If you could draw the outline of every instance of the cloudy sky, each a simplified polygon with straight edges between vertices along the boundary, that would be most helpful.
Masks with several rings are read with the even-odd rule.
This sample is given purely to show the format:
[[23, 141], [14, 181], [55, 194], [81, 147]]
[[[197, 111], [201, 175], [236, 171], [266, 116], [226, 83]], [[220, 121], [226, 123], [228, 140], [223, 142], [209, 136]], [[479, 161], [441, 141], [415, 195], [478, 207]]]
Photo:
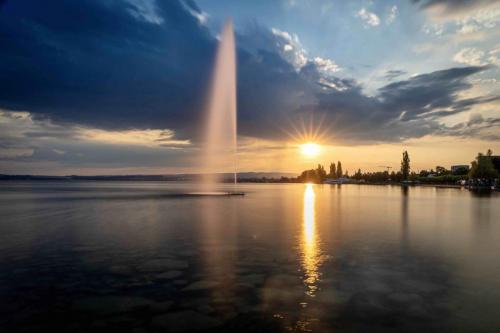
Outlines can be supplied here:
[[[236, 1], [232, 0], [51, 0], [0, 0], [0, 173], [21, 174], [111, 174], [196, 172], [199, 168], [202, 122], [219, 33], [226, 17], [233, 17], [237, 47], [239, 166], [242, 171], [298, 171], [316, 164], [340, 159], [348, 170], [382, 170], [381, 165], [398, 167], [402, 150], [409, 150], [414, 170], [444, 165], [469, 163], [477, 152], [490, 148], [500, 154], [500, 34], [500, 2], [493, 0], [404, 0], [397, 1], [269, 0]], [[321, 143], [321, 154], [313, 159], [301, 156], [297, 145], [310, 140]]]

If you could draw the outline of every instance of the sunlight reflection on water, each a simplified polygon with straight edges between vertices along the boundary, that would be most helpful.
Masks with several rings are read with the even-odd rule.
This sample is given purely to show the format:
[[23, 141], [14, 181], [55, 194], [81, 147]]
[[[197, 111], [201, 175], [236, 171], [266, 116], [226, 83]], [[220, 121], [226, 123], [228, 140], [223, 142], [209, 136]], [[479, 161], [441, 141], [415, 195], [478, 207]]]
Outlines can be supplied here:
[[313, 297], [318, 288], [318, 282], [321, 276], [319, 269], [323, 261], [323, 258], [320, 246], [320, 240], [316, 230], [315, 196], [314, 188], [312, 184], [306, 184], [303, 203], [303, 231], [301, 243], [302, 259], [302, 264], [304, 272], [304, 277], [303, 281], [308, 289], [306, 293]]

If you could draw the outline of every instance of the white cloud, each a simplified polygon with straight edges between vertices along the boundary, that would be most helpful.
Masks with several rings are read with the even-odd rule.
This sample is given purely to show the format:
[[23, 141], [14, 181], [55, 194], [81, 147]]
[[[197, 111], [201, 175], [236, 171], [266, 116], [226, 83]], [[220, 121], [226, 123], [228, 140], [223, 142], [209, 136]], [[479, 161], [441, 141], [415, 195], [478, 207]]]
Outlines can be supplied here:
[[319, 82], [322, 86], [322, 88], [323, 90], [334, 89], [338, 91], [343, 91], [347, 90], [347, 87], [331, 80], [329, 80], [325, 78], [321, 78], [320, 77]]
[[329, 59], [325, 59], [320, 57], [315, 57], [313, 60], [314, 64], [315, 63], [319, 70], [327, 74], [330, 73], [334, 73], [340, 71], [340, 67], [333, 61]]
[[395, 20], [397, 17], [398, 13], [398, 9], [396, 5], [395, 5], [390, 8], [388, 16], [386, 18], [386, 24], [392, 24]]
[[0, 148], [0, 159], [5, 158], [13, 158], [26, 156], [30, 156], [33, 152], [33, 147], [28, 144], [21, 144], [24, 138], [20, 130], [31, 131], [33, 130], [32, 122], [30, 118], [30, 114], [27, 112], [14, 112], [4, 111], [0, 109], [0, 133], [2, 133]]
[[280, 30], [275, 28], [271, 28], [272, 34], [278, 37], [277, 44], [278, 48], [282, 51], [281, 55], [297, 69], [299, 69], [307, 63], [308, 59], [306, 50], [302, 46], [298, 37], [296, 34], [291, 34], [285, 31]]
[[190, 144], [190, 140], [174, 140], [174, 131], [168, 130], [149, 129], [141, 130], [135, 129], [119, 131], [110, 131], [98, 129], [76, 128], [75, 131], [75, 137], [88, 141], [93, 141], [110, 144], [136, 145], [143, 146], [153, 146], [168, 145], [181, 146]]
[[427, 33], [439, 36], [448, 34], [455, 36], [455, 42], [462, 42], [472, 40], [484, 40], [498, 36], [498, 28], [500, 25], [500, 1], [492, 1], [488, 4], [473, 6], [471, 1], [467, 1], [470, 5], [461, 10], [451, 10], [447, 7], [433, 6], [428, 8], [429, 17], [432, 21], [425, 25], [423, 30]]
[[195, 12], [193, 11], [192, 13], [198, 20], [200, 24], [204, 24], [208, 21], [208, 17], [209, 17], [208, 13], [204, 12]]
[[[49, 119], [37, 119], [28, 112], [23, 112], [0, 110], [0, 131], [2, 134], [3, 146], [0, 144], [0, 157], [5, 156], [14, 155], [24, 156], [28, 152], [33, 150], [31, 146], [21, 145], [21, 142], [25, 144], [27, 139], [38, 144], [59, 141], [67, 143], [72, 142], [88, 143], [90, 142], [113, 145], [122, 145], [156, 147], [169, 147], [188, 146], [192, 143], [188, 140], [176, 140], [174, 131], [167, 129], [132, 129], [119, 131], [117, 130], [107, 130], [78, 126], [62, 126], [54, 123]], [[51, 150], [60, 155], [65, 153], [63, 150], [51, 148]]]
[[458, 31], [459, 34], [468, 34], [476, 32], [480, 30], [480, 28], [477, 24], [473, 23], [471, 24], [466, 24], [462, 25]]
[[479, 31], [495, 29], [500, 23], [500, 8], [496, 9], [484, 10], [485, 9], [478, 10], [468, 15], [463, 16], [455, 21], [457, 28], [458, 33], [465, 34], [474, 33]]
[[474, 48], [465, 48], [461, 50], [453, 57], [453, 61], [460, 63], [474, 66], [478, 66], [483, 65], [485, 64], [483, 60], [485, 53], [482, 51], [478, 49]]
[[441, 36], [444, 32], [444, 28], [445, 30], [444, 24], [439, 23], [435, 23], [433, 24], [425, 24], [423, 27], [423, 31], [427, 34], [431, 34], [437, 36]]
[[157, 9], [155, 0], [126, 0], [132, 7], [128, 10], [131, 15], [137, 19], [145, 21], [154, 24], [162, 24], [164, 21], [162, 17], [157, 13]]
[[499, 82], [498, 80], [494, 78], [484, 79], [481, 78], [471, 79], [471, 83], [478, 84], [487, 85], [498, 84]]
[[454, 62], [470, 65], [477, 66], [489, 64], [495, 65], [500, 67], [500, 46], [494, 49], [487, 52], [480, 50], [476, 48], [465, 48], [458, 52], [453, 58]]
[[364, 7], [357, 12], [356, 16], [360, 18], [369, 26], [375, 27], [380, 25], [380, 18], [374, 13], [367, 11]]
[[488, 60], [490, 63], [500, 67], [500, 47], [497, 48], [493, 50], [488, 53]]
[[460, 20], [479, 12], [484, 12], [482, 13], [491, 12], [500, 9], [500, 3], [496, 0], [427, 0], [428, 5], [424, 7], [432, 20], [444, 22]]
[[272, 28], [272, 33], [277, 36], [281, 37], [292, 44], [294, 43], [298, 43], [299, 42], [298, 37], [297, 35], [293, 34], [293, 36], [289, 33], [285, 31], [280, 30], [276, 28]]
[[200, 10], [195, 10], [190, 6], [184, 2], [182, 0], [181, 3], [186, 10], [193, 16], [197, 19], [200, 24], [206, 24], [209, 16], [208, 13], [204, 12]]
[[175, 140], [175, 134], [172, 130], [144, 129], [134, 129], [121, 131], [115, 130], [110, 131], [99, 129], [74, 125], [53, 123], [50, 119], [38, 117], [29, 112], [10, 111], [0, 109], [0, 172], [18, 174], [26, 173], [37, 174], [75, 174], [126, 173], [160, 173], [178, 168], [184, 169], [186, 165], [195, 165], [194, 161], [198, 158], [192, 153], [197, 151], [189, 140]]
[[281, 54], [282, 57], [294, 66], [296, 70], [300, 70], [305, 65], [309, 62], [314, 63], [320, 72], [327, 75], [337, 72], [342, 69], [333, 60], [326, 58], [319, 57], [309, 58], [307, 52], [301, 44], [298, 36], [272, 27], [271, 32], [277, 37], [276, 45]]

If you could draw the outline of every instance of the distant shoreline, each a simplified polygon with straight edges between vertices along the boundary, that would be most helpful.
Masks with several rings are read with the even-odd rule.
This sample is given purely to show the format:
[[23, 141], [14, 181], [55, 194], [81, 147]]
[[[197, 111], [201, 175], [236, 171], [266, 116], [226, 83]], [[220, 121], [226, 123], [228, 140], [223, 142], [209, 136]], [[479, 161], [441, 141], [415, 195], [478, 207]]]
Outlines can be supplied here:
[[[63, 176], [41, 175], [16, 175], [0, 174], [0, 180], [23, 180], [44, 181], [48, 180], [67, 181], [79, 180], [102, 181], [200, 181], [207, 174], [180, 174], [148, 175], [135, 174], [123, 175], [91, 175], [87, 176], [81, 175], [67, 175]], [[277, 182], [281, 179], [289, 180], [297, 177], [298, 174], [282, 172], [242, 172], [238, 174], [238, 179], [242, 181], [249, 181], [272, 180]], [[234, 178], [234, 174], [222, 173], [215, 173], [214, 176], [219, 178], [223, 182], [232, 182]]]
[[[0, 175], [0, 181], [11, 182], [17, 181], [22, 182], [41, 182], [45, 181], [56, 182], [139, 182], [159, 182], [172, 183], [176, 182], [185, 183], [199, 183], [199, 179], [164, 178], [154, 176], [150, 177], [106, 176], [31, 176], [10, 176]], [[413, 187], [429, 187], [445, 189], [467, 189], [466, 186], [455, 184], [428, 184], [424, 183], [412, 184], [408, 184], [393, 182], [388, 183], [372, 182], [360, 182], [362, 183], [349, 182], [351, 183], [337, 184], [320, 183], [316, 185], [334, 186], [351, 185], [386, 186]], [[286, 180], [282, 179], [240, 179], [237, 184], [306, 184], [292, 179]], [[217, 184], [232, 184], [232, 181], [226, 180]], [[477, 191], [482, 191], [487, 189], [477, 189]], [[495, 192], [498, 192], [498, 189], [491, 189]]]
[[[119, 182], [142, 181], [180, 182], [194, 182], [199, 181], [200, 177], [183, 175], [179, 176], [175, 175], [167, 175], [163, 176], [159, 175], [150, 175], [98, 176], [44, 176], [22, 175], [0, 175], [0, 181], [56, 181], [67, 182], [76, 181], [114, 181]], [[375, 185], [379, 186], [383, 185], [416, 187], [420, 186], [425, 187], [452, 188], [464, 188], [464, 186], [455, 184], [408, 184], [410, 185], [394, 182], [365, 182], [361, 183], [346, 183], [342, 185]], [[243, 184], [301, 184], [301, 182], [295, 181], [291, 178], [286, 178], [282, 179], [278, 178], [243, 178], [238, 180], [238, 183]], [[228, 180], [226, 181], [218, 182], [221, 184], [228, 184], [233, 182]], [[337, 185], [335, 184], [318, 184], [321, 185]]]

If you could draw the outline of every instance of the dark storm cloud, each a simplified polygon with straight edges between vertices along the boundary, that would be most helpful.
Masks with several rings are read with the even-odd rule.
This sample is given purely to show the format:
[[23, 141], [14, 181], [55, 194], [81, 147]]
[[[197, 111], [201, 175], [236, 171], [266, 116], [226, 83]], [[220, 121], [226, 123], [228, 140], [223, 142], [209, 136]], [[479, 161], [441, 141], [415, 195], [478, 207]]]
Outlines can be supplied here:
[[459, 100], [457, 94], [462, 91], [469, 89], [472, 85], [465, 79], [471, 75], [476, 74], [489, 68], [488, 66], [478, 67], [453, 68], [416, 76], [406, 80], [389, 84], [379, 89], [379, 97], [386, 111], [391, 115], [399, 113], [405, 119], [411, 119], [434, 110], [444, 109], [448, 109], [460, 111], [467, 111], [471, 106], [485, 102], [483, 98]]
[[[239, 58], [240, 118], [242, 122], [240, 128], [243, 134], [262, 136], [278, 139], [283, 137], [283, 131], [278, 130], [290, 123], [296, 123], [307, 117], [314, 117], [321, 120], [337, 140], [360, 142], [399, 140], [418, 137], [430, 134], [440, 134], [445, 128], [448, 134], [453, 135], [452, 131], [438, 122], [440, 118], [469, 110], [474, 106], [496, 100], [498, 97], [481, 97], [466, 99], [459, 99], [458, 94], [472, 87], [467, 78], [490, 68], [486, 66], [455, 68], [420, 75], [386, 85], [378, 90], [375, 96], [367, 96], [360, 85], [354, 80], [336, 77], [322, 73], [316, 64], [310, 61], [298, 71], [289, 63], [284, 60], [276, 46], [284, 44], [276, 41], [279, 37], [260, 27], [254, 27], [238, 37], [239, 44], [257, 52], [248, 51], [247, 58]], [[407, 74], [403, 71], [390, 71], [388, 74], [393, 76]]]
[[441, 135], [452, 135], [464, 137], [479, 137], [485, 140], [489, 140], [494, 141], [500, 139], [500, 135], [495, 130], [500, 124], [500, 118], [488, 118], [484, 119], [480, 114], [472, 114], [468, 122], [462, 122], [450, 127], [441, 128]]
[[[107, 129], [150, 128], [175, 130], [177, 138], [194, 138], [198, 132], [217, 40], [194, 14], [202, 14], [194, 2], [164, 1], [140, 0], [78, 1], [60, 0], [57, 7], [33, 0], [8, 1], [0, 12], [0, 37], [2, 57], [0, 64], [0, 108], [30, 111], [36, 120], [50, 119], [57, 124], [75, 124]], [[312, 60], [298, 67], [282, 49], [288, 42], [284, 36], [257, 25], [237, 34], [238, 88], [238, 130], [241, 135], [271, 139], [286, 139], [283, 129], [304, 117], [313, 116], [323, 121], [334, 136], [351, 142], [362, 141], [371, 142], [403, 139], [442, 133], [444, 129], [453, 136], [453, 130], [438, 124], [441, 117], [465, 111], [493, 98], [459, 99], [458, 94], [470, 88], [467, 77], [488, 69], [484, 67], [454, 68], [413, 77], [384, 86], [373, 96], [368, 96], [354, 79], [336, 77], [325, 72]], [[42, 138], [47, 129], [26, 135]]]
[[495, 96], [460, 99], [457, 94], [470, 88], [467, 77], [488, 70], [488, 66], [478, 67], [453, 68], [416, 76], [381, 87], [375, 96], [366, 96], [359, 86], [350, 85], [348, 89], [342, 90], [331, 90], [317, 94], [318, 102], [316, 109], [323, 112], [334, 126], [334, 132], [341, 138], [356, 141], [376, 141], [401, 140], [420, 137], [431, 134], [463, 136], [464, 131], [456, 131], [440, 123], [441, 118], [462, 112], [470, 110], [473, 106], [498, 100], [500, 98]]
[[278, 139], [282, 139], [284, 134], [280, 129], [287, 120], [307, 105], [314, 103], [314, 88], [279, 52], [277, 44], [283, 41], [268, 29], [255, 24], [242, 33], [237, 34], [238, 54], [238, 116], [239, 120], [238, 127], [239, 133], [243, 135]]
[[130, 13], [137, 13], [131, 1], [104, 1], [92, 0], [80, 1], [60, 0], [55, 7], [39, 1], [20, 0], [7, 2], [0, 14], [0, 37], [2, 45], [2, 61], [0, 65], [0, 106], [7, 109], [20, 109], [48, 116], [54, 120], [74, 122], [104, 128], [151, 127], [176, 127], [180, 132], [196, 119], [200, 101], [204, 94], [206, 82], [202, 78], [208, 78], [215, 40], [211, 35], [179, 1], [157, 1], [157, 14], [163, 18], [162, 24], [156, 24], [145, 15], [135, 17]]

